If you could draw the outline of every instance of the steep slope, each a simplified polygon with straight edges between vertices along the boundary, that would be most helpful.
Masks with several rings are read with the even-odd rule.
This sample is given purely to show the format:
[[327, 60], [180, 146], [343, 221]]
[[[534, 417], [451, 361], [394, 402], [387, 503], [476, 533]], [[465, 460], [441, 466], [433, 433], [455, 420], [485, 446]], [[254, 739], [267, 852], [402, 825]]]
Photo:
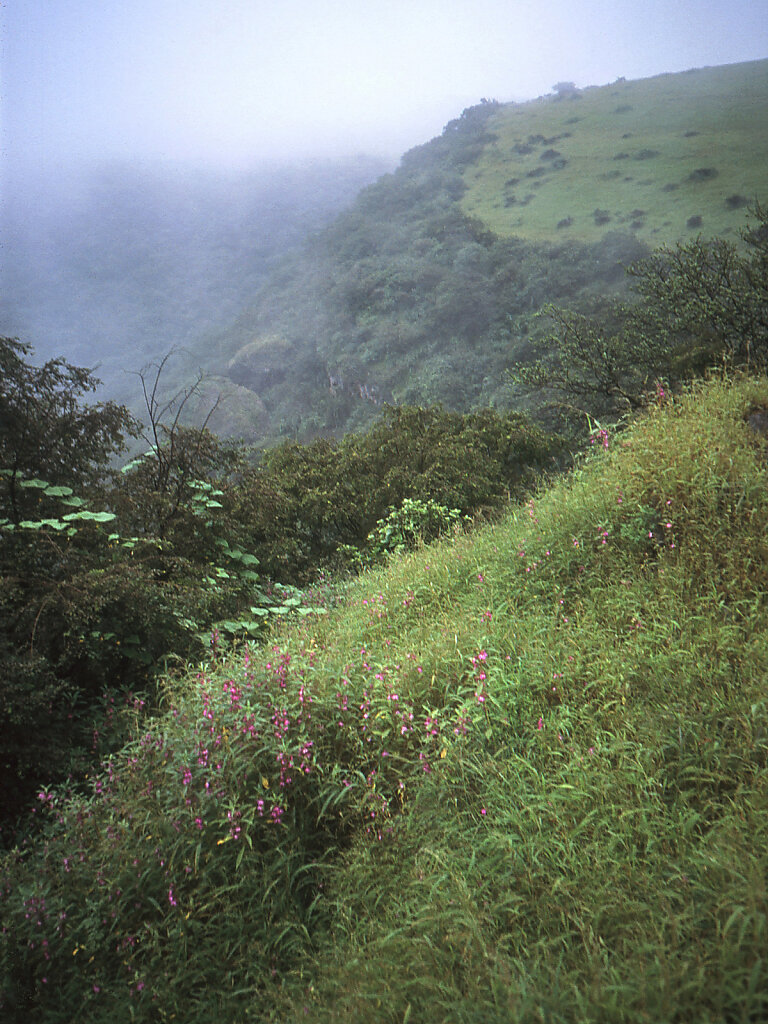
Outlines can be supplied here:
[[632, 430], [597, 447], [573, 478], [559, 481], [491, 528], [434, 545], [360, 578], [327, 616], [287, 623], [267, 648], [250, 649], [168, 680], [166, 713], [133, 724], [134, 739], [81, 796], [41, 791], [42, 836], [0, 859], [0, 1014], [58, 1024], [133, 1020], [354, 1022], [435, 1021], [529, 1024], [533, 1021], [765, 1021], [768, 1014], [768, 817], [768, 496], [765, 434], [766, 378], [744, 378], [732, 383], [716, 380], [656, 405]]
[[[3, 224], [2, 299], [0, 303], [0, 330], [32, 344], [39, 360], [60, 355], [79, 365], [98, 366], [108, 395], [140, 409], [140, 390], [134, 372], [174, 348], [186, 348], [202, 335], [226, 326], [264, 283], [278, 258], [337, 216], [362, 188], [386, 169], [384, 161], [361, 157], [343, 161], [320, 161], [234, 173], [197, 170], [181, 166], [118, 164], [102, 166], [63, 178], [44, 172], [23, 181], [9, 182], [2, 213]], [[261, 430], [261, 400], [229, 386], [225, 390], [233, 415], [218, 422], [224, 432], [252, 434]], [[193, 377], [201, 360], [180, 355], [171, 365], [167, 386]]]

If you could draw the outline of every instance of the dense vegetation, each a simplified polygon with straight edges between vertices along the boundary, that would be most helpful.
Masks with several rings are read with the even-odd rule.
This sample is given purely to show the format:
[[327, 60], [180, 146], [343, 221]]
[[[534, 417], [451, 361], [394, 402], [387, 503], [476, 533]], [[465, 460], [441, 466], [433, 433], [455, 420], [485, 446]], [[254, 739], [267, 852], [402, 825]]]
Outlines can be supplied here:
[[3, 1004], [6, 1018], [72, 1021], [173, 1019], [503, 1021], [761, 1020], [768, 1011], [765, 807], [768, 796], [766, 675], [768, 671], [766, 443], [750, 426], [768, 415], [766, 378], [743, 377], [735, 382], [716, 380], [653, 406], [631, 431], [597, 444], [577, 473], [473, 536], [458, 536], [394, 561], [350, 586], [343, 605], [323, 619], [276, 631], [267, 648], [241, 650], [167, 682], [163, 713], [134, 721], [129, 742], [79, 798], [42, 788], [38, 802], [44, 835], [4, 857]]
[[[462, 209], [469, 169], [482, 167], [506, 110], [484, 100], [363, 194], [353, 208], [279, 266], [253, 309], [208, 354], [239, 350], [227, 370], [284, 439], [262, 451], [222, 439], [210, 430], [222, 409], [200, 378], [180, 387], [169, 356], [137, 376], [144, 423], [118, 402], [93, 403], [95, 374], [60, 357], [35, 365], [29, 346], [0, 337], [0, 698], [4, 715], [0, 809], [0, 1016], [49, 1022], [120, 1020], [500, 1021], [759, 1021], [768, 1016], [766, 897], [768, 565], [768, 211], [757, 201], [740, 239], [693, 237], [648, 253], [631, 233], [558, 247], [503, 237]], [[563, 82], [555, 106], [572, 102]]]
[[172, 348], [182, 349], [163, 375], [169, 397], [201, 366], [207, 374], [206, 392], [187, 406], [190, 424], [222, 393], [210, 427], [218, 434], [263, 443], [335, 435], [372, 426], [386, 404], [434, 405], [457, 411], [512, 407], [504, 376], [508, 365], [529, 363], [541, 328], [540, 311], [549, 303], [591, 315], [596, 303], [626, 292], [623, 267], [649, 254], [650, 248], [717, 236], [736, 243], [747, 205], [765, 197], [767, 61], [581, 89], [559, 82], [552, 95], [521, 105], [484, 100], [449, 123], [438, 137], [406, 153], [393, 174], [376, 161], [361, 160], [220, 177], [171, 168], [111, 167], [69, 191], [56, 180], [35, 190], [15, 182], [5, 209], [7, 254], [0, 333], [27, 338], [44, 357], [61, 354], [78, 366], [99, 363], [107, 394], [141, 414], [141, 388], [134, 372]]
[[[4, 757], [6, 822], [35, 794], [35, 811], [7, 835], [3, 859], [0, 1005], [8, 1018], [50, 1021], [176, 1019], [517, 1021], [760, 1020], [768, 1011], [764, 813], [768, 796], [767, 614], [768, 242], [765, 211], [758, 206], [742, 250], [719, 240], [659, 252], [636, 270], [642, 301], [611, 309], [607, 327], [554, 311], [564, 333], [527, 385], [549, 388], [590, 415], [588, 442], [572, 473], [525, 497], [564, 444], [516, 414], [394, 407], [366, 434], [302, 446], [287, 441], [254, 464], [246, 453], [180, 421], [195, 386], [164, 403], [158, 379], [145, 381], [148, 425], [143, 428], [120, 406], [84, 404], [93, 375], [60, 359], [35, 368], [22, 344], [3, 338], [0, 408]], [[149, 448], [115, 475], [109, 459], [136, 433]], [[358, 579], [297, 591], [324, 571], [366, 567]], [[626, 401], [636, 417], [625, 431], [593, 415], [623, 410]], [[496, 520], [469, 534], [462, 523], [491, 511]], [[710, 380], [685, 385], [708, 363]]]
[[[167, 658], [204, 658], [214, 629], [220, 646], [235, 636], [259, 636], [267, 617], [318, 603], [316, 598], [303, 598], [291, 585], [316, 583], [322, 570], [360, 567], [418, 536], [437, 536], [459, 517], [484, 516], [523, 492], [563, 446], [518, 415], [488, 411], [462, 415], [434, 409], [391, 408], [369, 434], [303, 446], [285, 443], [256, 463], [246, 450], [221, 442], [205, 428], [189, 429], [180, 424], [186, 403], [196, 396], [192, 385], [170, 404], [159, 402], [160, 375], [147, 383], [147, 431], [115, 403], [87, 405], [81, 399], [97, 385], [90, 372], [56, 359], [36, 368], [27, 361], [28, 350], [10, 339], [0, 339], [0, 536], [2, 679], [0, 687], [5, 715], [3, 762], [6, 782], [0, 800], [0, 813], [7, 820], [29, 803], [36, 786], [81, 771], [120, 741], [125, 700], [156, 703], [155, 678]], [[109, 460], [139, 433], [150, 447], [115, 474]], [[388, 515], [395, 517], [381, 537], [368, 537]]]
[[363, 191], [354, 204], [303, 249], [286, 256], [249, 309], [214, 344], [233, 353], [226, 370], [233, 382], [258, 393], [270, 415], [272, 433], [304, 440], [319, 433], [340, 433], [370, 425], [385, 404], [442, 405], [462, 412], [480, 406], [508, 407], [503, 374], [510, 362], [529, 358], [534, 316], [546, 302], [579, 303], [620, 290], [625, 279], [620, 265], [641, 257], [647, 250], [630, 235], [613, 235], [592, 246], [535, 245], [520, 239], [502, 238], [461, 210], [465, 169], [489, 138], [486, 126], [498, 105], [489, 102], [469, 109], [433, 141], [404, 155], [400, 167]]

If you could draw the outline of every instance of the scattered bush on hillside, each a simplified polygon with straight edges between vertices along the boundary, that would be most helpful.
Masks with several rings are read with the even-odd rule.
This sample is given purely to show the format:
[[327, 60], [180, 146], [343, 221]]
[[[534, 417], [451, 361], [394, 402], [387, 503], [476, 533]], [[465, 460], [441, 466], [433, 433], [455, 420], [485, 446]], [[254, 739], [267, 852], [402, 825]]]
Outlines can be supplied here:
[[368, 539], [375, 551], [387, 554], [395, 554], [414, 549], [418, 543], [427, 543], [450, 532], [461, 525], [462, 521], [469, 522], [471, 517], [462, 515], [460, 509], [451, 509], [431, 499], [424, 501], [420, 499], [405, 498], [399, 507], [390, 510], [386, 516], [378, 521]]
[[573, 81], [559, 81], [552, 86], [552, 91], [556, 94], [556, 98], [560, 100], [568, 98], [569, 99], [575, 98], [579, 95], [579, 90]]
[[738, 209], [749, 205], [749, 200], [744, 196], [737, 194], [732, 194], [726, 198], [725, 202], [729, 209]]
[[688, 180], [694, 182], [700, 182], [714, 179], [719, 175], [719, 171], [715, 168], [708, 167], [706, 168], [700, 168], [696, 169], [688, 176]]

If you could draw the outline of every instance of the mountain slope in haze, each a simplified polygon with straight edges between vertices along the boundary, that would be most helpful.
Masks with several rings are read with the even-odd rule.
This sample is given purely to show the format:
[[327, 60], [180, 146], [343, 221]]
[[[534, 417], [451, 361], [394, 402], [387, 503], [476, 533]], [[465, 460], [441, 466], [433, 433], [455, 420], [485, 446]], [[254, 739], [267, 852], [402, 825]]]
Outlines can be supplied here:
[[[60, 355], [79, 365], [97, 366], [108, 396], [140, 408], [140, 387], [134, 372], [175, 348], [184, 348], [202, 334], [228, 325], [268, 277], [278, 257], [330, 221], [363, 187], [387, 169], [383, 161], [362, 157], [341, 161], [321, 161], [235, 173], [204, 171], [172, 166], [112, 164], [66, 178], [51, 174], [9, 183], [3, 209], [2, 303], [0, 329], [33, 345], [37, 361]], [[253, 393], [238, 391], [230, 382], [226, 387], [234, 415], [219, 424], [227, 433], [262, 431], [263, 404]], [[194, 376], [198, 362], [181, 354], [169, 365], [168, 387]]]
[[203, 369], [210, 380], [194, 414], [202, 419], [219, 394], [223, 396], [211, 425], [217, 432], [263, 442], [364, 429], [379, 415], [383, 403], [444, 406], [463, 411], [482, 405], [509, 406], [506, 369], [531, 358], [544, 329], [538, 314], [547, 302], [585, 311], [628, 287], [623, 268], [661, 244], [714, 234], [737, 241], [751, 201], [768, 198], [768, 60], [578, 90], [561, 82], [555, 94], [521, 105], [484, 100], [449, 123], [440, 136], [406, 153], [393, 174], [377, 161], [363, 160], [216, 179], [198, 172], [173, 177], [155, 170], [116, 167], [71, 191], [15, 191], [5, 208], [2, 332], [33, 344], [38, 359], [59, 353], [75, 363], [98, 366], [108, 395], [141, 411], [140, 382], [130, 373], [180, 347], [163, 380], [168, 395]]
[[488, 125], [494, 137], [464, 177], [467, 188], [462, 205], [468, 215], [478, 217], [494, 232], [538, 241], [571, 240], [596, 243], [609, 230], [629, 230], [649, 246], [704, 235], [735, 236], [742, 222], [743, 207], [766, 190], [768, 157], [768, 60], [695, 70], [636, 81], [619, 80], [609, 86], [579, 90], [563, 82], [555, 95], [522, 105], [505, 105]]
[[528, 360], [540, 325], [535, 316], [546, 302], [583, 309], [627, 287], [623, 267], [657, 247], [715, 229], [737, 240], [750, 202], [767, 194], [768, 133], [763, 101], [768, 95], [768, 60], [574, 92], [561, 86], [556, 95], [519, 105], [484, 101], [448, 124], [441, 136], [406, 153], [395, 172], [381, 177], [300, 253], [290, 253], [231, 329], [206, 341], [206, 350], [227, 358], [230, 379], [262, 397], [272, 436], [305, 436], [360, 428], [375, 418], [383, 402], [444, 405], [457, 409], [509, 403], [504, 373], [510, 364]]

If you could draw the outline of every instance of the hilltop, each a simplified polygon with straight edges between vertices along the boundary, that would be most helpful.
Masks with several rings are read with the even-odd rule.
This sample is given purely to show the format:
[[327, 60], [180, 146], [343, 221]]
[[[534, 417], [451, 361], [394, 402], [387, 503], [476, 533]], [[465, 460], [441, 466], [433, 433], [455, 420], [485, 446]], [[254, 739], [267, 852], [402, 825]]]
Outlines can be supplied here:
[[609, 231], [629, 231], [650, 247], [688, 240], [698, 234], [725, 237], [738, 235], [745, 205], [765, 194], [768, 157], [768, 60], [737, 65], [702, 69], [580, 90], [564, 82], [556, 94], [522, 105], [505, 105], [487, 122], [490, 138], [478, 160], [464, 173], [466, 188], [461, 207], [499, 235], [520, 237], [539, 242], [597, 242]]

